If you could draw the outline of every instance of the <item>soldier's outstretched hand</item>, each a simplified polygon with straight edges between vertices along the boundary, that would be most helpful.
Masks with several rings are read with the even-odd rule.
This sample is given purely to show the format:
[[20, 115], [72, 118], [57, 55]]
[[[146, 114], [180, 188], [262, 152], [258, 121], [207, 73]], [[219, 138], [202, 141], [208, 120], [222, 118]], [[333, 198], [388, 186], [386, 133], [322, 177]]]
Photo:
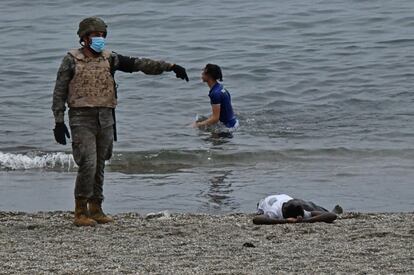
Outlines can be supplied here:
[[182, 67], [176, 64], [175, 63], [172, 67], [172, 71], [174, 71], [174, 74], [175, 72], [177, 78], [180, 78], [187, 81], [188, 83], [189, 79], [186, 72], [185, 68]]

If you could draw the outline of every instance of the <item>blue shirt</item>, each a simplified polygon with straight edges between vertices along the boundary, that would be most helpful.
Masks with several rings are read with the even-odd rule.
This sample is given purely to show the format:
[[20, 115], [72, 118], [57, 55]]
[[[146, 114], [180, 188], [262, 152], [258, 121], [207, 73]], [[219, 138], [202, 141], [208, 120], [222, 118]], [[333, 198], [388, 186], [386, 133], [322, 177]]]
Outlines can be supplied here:
[[220, 116], [219, 120], [227, 127], [229, 128], [233, 127], [236, 123], [236, 118], [234, 114], [231, 102], [231, 97], [229, 92], [224, 88], [222, 84], [218, 83], [216, 83], [211, 89], [209, 93], [210, 101], [212, 105], [216, 104], [220, 104]]

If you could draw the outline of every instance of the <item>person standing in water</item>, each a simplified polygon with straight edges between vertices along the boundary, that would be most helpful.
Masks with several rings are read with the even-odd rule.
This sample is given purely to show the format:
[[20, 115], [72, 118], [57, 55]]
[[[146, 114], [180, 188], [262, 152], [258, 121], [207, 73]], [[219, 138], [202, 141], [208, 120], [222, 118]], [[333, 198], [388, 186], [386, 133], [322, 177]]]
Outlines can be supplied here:
[[193, 124], [193, 127], [212, 131], [214, 134], [223, 135], [230, 134], [239, 128], [239, 122], [234, 113], [231, 100], [231, 96], [228, 90], [220, 83], [218, 81], [223, 81], [222, 70], [218, 65], [212, 64], [207, 64], [203, 70], [201, 75], [202, 81], [206, 83], [210, 89], [209, 94], [210, 101], [212, 110], [212, 114], [208, 117], [198, 117]]
[[177, 78], [188, 80], [185, 68], [175, 64], [143, 58], [127, 57], [104, 49], [107, 32], [107, 26], [101, 18], [95, 17], [90, 17], [81, 21], [77, 33], [80, 39], [81, 48], [70, 50], [63, 60], [58, 71], [53, 96], [53, 103], [52, 108], [55, 120], [54, 136], [56, 141], [62, 145], [66, 145], [66, 139], [71, 137], [64, 121], [66, 103], [69, 108], [69, 123], [72, 135], [72, 146], [74, 161], [79, 165], [75, 186], [75, 207], [74, 224], [78, 226], [93, 226], [99, 223], [106, 223], [114, 221], [102, 211], [104, 173], [105, 161], [110, 159], [112, 155], [113, 142], [116, 138], [115, 115], [114, 111], [117, 104], [116, 87], [114, 77], [115, 71], [130, 72], [142, 72], [149, 75], [157, 75], [167, 72], [173, 71]]

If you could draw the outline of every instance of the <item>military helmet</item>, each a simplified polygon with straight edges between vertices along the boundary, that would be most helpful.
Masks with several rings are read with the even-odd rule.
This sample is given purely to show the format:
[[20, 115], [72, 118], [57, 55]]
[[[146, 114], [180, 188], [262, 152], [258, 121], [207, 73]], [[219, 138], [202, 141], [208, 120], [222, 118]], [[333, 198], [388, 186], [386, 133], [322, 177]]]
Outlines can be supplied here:
[[107, 30], [107, 26], [103, 20], [101, 18], [97, 17], [90, 17], [83, 19], [79, 24], [79, 28], [77, 32], [80, 38], [92, 32], [104, 32], [104, 36], [106, 36]]

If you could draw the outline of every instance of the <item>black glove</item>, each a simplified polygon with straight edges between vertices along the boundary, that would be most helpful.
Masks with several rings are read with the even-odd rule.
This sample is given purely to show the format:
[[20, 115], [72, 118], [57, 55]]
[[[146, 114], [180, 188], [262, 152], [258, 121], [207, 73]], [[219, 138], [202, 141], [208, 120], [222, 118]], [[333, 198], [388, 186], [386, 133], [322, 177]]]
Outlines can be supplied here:
[[180, 78], [187, 81], [188, 83], [189, 79], [186, 72], [185, 68], [182, 67], [178, 65], [174, 64], [172, 67], [172, 71], [174, 71], [174, 74], [175, 72], [177, 78]]
[[59, 144], [66, 145], [66, 137], [70, 139], [70, 135], [68, 129], [65, 124], [65, 123], [61, 122], [63, 123], [57, 123], [56, 122], [55, 127], [53, 130], [55, 139]]

